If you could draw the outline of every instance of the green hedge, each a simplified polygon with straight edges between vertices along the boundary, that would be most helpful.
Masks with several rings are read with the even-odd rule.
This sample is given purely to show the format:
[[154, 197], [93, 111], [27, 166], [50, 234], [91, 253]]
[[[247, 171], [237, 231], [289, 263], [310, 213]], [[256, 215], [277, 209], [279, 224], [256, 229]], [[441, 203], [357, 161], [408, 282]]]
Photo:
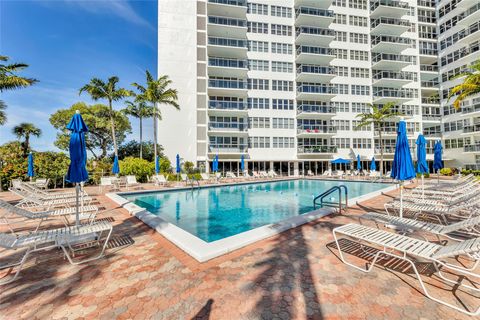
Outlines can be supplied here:
[[462, 170], [462, 175], [467, 175], [472, 174], [476, 176], [480, 176], [480, 170]]

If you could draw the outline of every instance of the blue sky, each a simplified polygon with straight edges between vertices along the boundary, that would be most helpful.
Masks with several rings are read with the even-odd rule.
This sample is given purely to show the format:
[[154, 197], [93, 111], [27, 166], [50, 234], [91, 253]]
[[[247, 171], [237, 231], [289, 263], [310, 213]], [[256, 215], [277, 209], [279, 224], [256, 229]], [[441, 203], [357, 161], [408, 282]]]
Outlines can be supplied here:
[[[31, 66], [21, 73], [26, 76], [37, 78], [41, 81], [30, 88], [2, 93], [1, 97], [8, 105], [7, 113], [8, 119], [7, 125], [0, 127], [0, 144], [15, 139], [11, 133], [12, 127], [21, 122], [31, 122], [43, 130], [42, 138], [33, 138], [32, 144], [33, 148], [40, 151], [53, 149], [56, 132], [48, 121], [49, 117], [55, 110], [68, 107], [78, 101], [92, 102], [86, 94], [78, 95], [78, 89], [95, 77], [105, 79], [116, 74], [120, 79], [120, 86], [130, 88], [132, 82], [143, 83], [146, 68], [156, 75], [157, 29], [157, 0], [129, 1], [91, 0], [78, 1], [72, 0], [31, 0], [27, 1], [15, 0], [0, 0], [0, 54], [11, 57], [10, 62], [24, 62]], [[138, 138], [138, 122], [131, 118], [133, 133], [129, 138]], [[144, 127], [144, 137], [151, 137], [151, 121], [147, 120]], [[123, 108], [122, 103], [116, 103], [115, 109]]]

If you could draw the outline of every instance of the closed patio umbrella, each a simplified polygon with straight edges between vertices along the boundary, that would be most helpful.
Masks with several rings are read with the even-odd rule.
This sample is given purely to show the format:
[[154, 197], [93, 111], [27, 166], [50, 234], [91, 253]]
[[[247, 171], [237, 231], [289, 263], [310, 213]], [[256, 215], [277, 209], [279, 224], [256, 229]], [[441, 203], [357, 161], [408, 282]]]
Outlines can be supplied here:
[[119, 167], [118, 158], [115, 154], [112, 170], [112, 173], [116, 175], [119, 174], [120, 170]]
[[372, 171], [376, 171], [376, 166], [375, 159], [373, 156], [370, 164], [370, 170]]
[[180, 157], [178, 153], [176, 156], [176, 167], [177, 179], [178, 177], [178, 176], [181, 171], [180, 161]]
[[[88, 174], [86, 167], [87, 156], [85, 138], [85, 132], [88, 132], [88, 128], [84, 122], [78, 109], [66, 127], [66, 128], [71, 131], [69, 147], [70, 163], [66, 177], [66, 180], [76, 184], [75, 188], [76, 192], [76, 225], [79, 225], [79, 202], [80, 184], [81, 184], [88, 179]], [[82, 205], [83, 207], [83, 200]]]
[[155, 173], [158, 174], [160, 173], [160, 158], [161, 157], [157, 156], [155, 162]]
[[28, 170], [27, 175], [29, 176], [31, 181], [34, 176], [34, 161], [32, 152], [30, 152], [28, 156]]
[[428, 165], [426, 159], [426, 141], [423, 135], [420, 134], [417, 139], [416, 141], [417, 147], [417, 160], [416, 173], [421, 174], [422, 188], [422, 199], [424, 196], [424, 174], [428, 174], [429, 172]]
[[361, 159], [360, 160], [360, 155], [357, 155], [357, 170], [360, 171], [362, 170]]
[[437, 141], [434, 146], [434, 158], [433, 167], [435, 171], [436, 169], [437, 175], [437, 184], [439, 181], [439, 170], [443, 168], [442, 155], [442, 150], [443, 148], [441, 144], [441, 141]]
[[242, 172], [244, 172], [245, 168], [245, 164], [244, 155], [242, 155], [241, 158], [240, 167]]
[[415, 173], [410, 152], [407, 135], [406, 124], [404, 120], [400, 120], [398, 124], [397, 135], [394, 158], [392, 166], [391, 178], [395, 179], [400, 181], [400, 217], [403, 217], [403, 181], [412, 179], [415, 177]]

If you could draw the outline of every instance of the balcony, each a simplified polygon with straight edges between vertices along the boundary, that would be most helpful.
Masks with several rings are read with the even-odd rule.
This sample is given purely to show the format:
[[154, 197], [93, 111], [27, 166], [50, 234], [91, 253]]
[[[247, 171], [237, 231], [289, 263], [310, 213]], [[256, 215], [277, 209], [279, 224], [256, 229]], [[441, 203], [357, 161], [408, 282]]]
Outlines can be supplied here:
[[422, 81], [428, 81], [433, 80], [438, 78], [439, 74], [439, 69], [437, 65], [420, 64], [420, 76]]
[[420, 40], [426, 40], [437, 41], [437, 35], [436, 33], [424, 32], [419, 32], [418, 35]]
[[479, 30], [480, 32], [480, 21], [468, 26], [468, 28], [458, 33], [458, 39], [456, 43], [460, 45], [467, 45], [470, 43], [474, 42], [475, 39], [478, 35]]
[[208, 82], [208, 94], [211, 96], [225, 96], [242, 97], [246, 97], [247, 93], [247, 84], [245, 80], [239, 79], [228, 79], [214, 78], [210, 78]]
[[378, 86], [385, 87], [398, 88], [402, 87], [406, 84], [410, 83], [417, 80], [415, 74], [412, 72], [405, 72], [383, 71], [374, 71], [372, 79], [373, 79], [373, 85]]
[[442, 137], [442, 133], [441, 131], [429, 130], [427, 129], [429, 128], [425, 128], [423, 132], [424, 136], [427, 138], [440, 138]]
[[412, 46], [413, 42], [412, 39], [403, 37], [382, 35], [372, 37], [372, 52], [379, 52], [384, 53], [399, 54], [404, 50]]
[[324, 66], [310, 65], [298, 65], [297, 69], [296, 80], [299, 82], [328, 82], [336, 76], [335, 68], [331, 67]]
[[325, 154], [333, 154], [337, 152], [337, 147], [335, 146], [327, 146], [324, 145], [320, 146], [299, 146], [297, 149], [297, 153], [301, 155], [306, 155]]
[[303, 6], [296, 9], [296, 16], [295, 25], [298, 26], [304, 25], [309, 26], [322, 27], [326, 28], [331, 24], [334, 19], [334, 14], [332, 10], [327, 10], [319, 8], [303, 7]]
[[231, 18], [227, 17], [209, 16], [208, 19], [208, 34], [215, 37], [238, 38], [245, 38], [247, 31], [247, 21], [243, 19]]
[[301, 6], [319, 8], [326, 9], [330, 7], [333, 1], [334, 0], [321, 0], [323, 1], [315, 0], [296, 0], [294, 1], [296, 8], [297, 6], [299, 7]]
[[329, 84], [307, 83], [300, 83], [297, 87], [297, 99], [300, 100], [328, 101], [337, 95], [337, 90], [335, 86]]
[[379, 70], [385, 70], [398, 71], [409, 65], [412, 65], [415, 61], [413, 56], [400, 55], [396, 54], [379, 53], [375, 54], [372, 54], [372, 68]]
[[314, 101], [297, 101], [297, 119], [330, 119], [336, 115], [336, 111], [334, 107], [327, 103], [318, 103]]
[[[395, 137], [396, 137], [398, 133], [397, 132], [398, 129], [396, 125], [394, 126], [387, 126], [382, 128], [381, 133], [382, 139], [386, 138]], [[414, 129], [411, 127], [407, 127], [407, 135], [414, 135], [415, 133]], [[374, 135], [375, 137], [379, 137], [378, 129], [376, 128], [374, 128]]]
[[376, 19], [372, 19], [371, 24], [371, 35], [381, 35], [385, 34], [398, 36], [407, 31], [410, 27], [410, 21], [406, 20], [394, 18], [382, 17]]
[[329, 48], [310, 46], [297, 46], [296, 53], [297, 54], [296, 59], [296, 63], [315, 64], [319, 64], [328, 65], [335, 57], [334, 51]]
[[[434, 10], [436, 6], [436, 0], [417, 0], [417, 5], [421, 7], [423, 7]], [[461, 2], [466, 1], [472, 1], [470, 0], [464, 0]]]
[[480, 153], [480, 142], [479, 144], [475, 144], [467, 145], [464, 146], [464, 152], [469, 153]]
[[480, 134], [480, 123], [478, 124], [477, 124], [466, 126], [463, 129], [463, 133], [466, 134], [472, 134], [476, 135]]
[[419, 23], [426, 24], [431, 24], [436, 25], [437, 20], [436, 17], [428, 16], [422, 16], [419, 12], [418, 21]]
[[229, 17], [242, 18], [246, 18], [247, 9], [247, 5], [245, 0], [208, 0], [207, 9], [209, 15], [224, 16]]
[[421, 89], [422, 95], [432, 95], [438, 92], [439, 88], [439, 84], [437, 80], [435, 79], [436, 80], [425, 81], [421, 81]]
[[236, 116], [246, 116], [248, 113], [247, 103], [242, 100], [238, 101], [232, 100], [234, 101], [218, 100], [209, 100], [208, 105], [209, 114], [214, 115], [218, 115], [223, 116], [221, 115]]
[[459, 25], [468, 26], [478, 21], [480, 21], [480, 2], [479, 4], [477, 0], [477, 3], [468, 8], [463, 14], [463, 18], [459, 21], [458, 22]]
[[326, 136], [330, 136], [335, 135], [337, 131], [335, 127], [331, 125], [309, 125], [303, 124], [305, 125], [300, 125], [297, 129], [297, 136], [300, 137]]
[[436, 106], [440, 104], [440, 102], [439, 98], [433, 97], [429, 97], [427, 98], [423, 98], [421, 99], [422, 105], [434, 105]]
[[374, 103], [379, 103], [381, 104], [389, 102], [394, 102], [401, 103], [409, 101], [418, 97], [411, 91], [403, 89], [381, 88], [375, 88], [374, 86], [373, 97]]
[[209, 145], [209, 150], [208, 152], [212, 154], [243, 154], [247, 153], [248, 149], [248, 145], [211, 145], [213, 144]]
[[247, 54], [247, 41], [245, 40], [230, 38], [208, 37], [208, 56], [218, 56], [234, 58], [246, 58]]
[[461, 108], [462, 115], [467, 115], [469, 116], [478, 115], [479, 112], [480, 114], [480, 103], [477, 104], [469, 106], [465, 106]]
[[435, 123], [439, 123], [442, 117], [440, 114], [422, 114], [422, 121], [424, 122]]
[[241, 122], [214, 122], [210, 121], [208, 129], [210, 135], [210, 133], [215, 135], [218, 134], [233, 136], [243, 135], [247, 135], [247, 131], [248, 127], [245, 123]]
[[302, 26], [296, 28], [296, 43], [302, 45], [328, 46], [335, 36], [335, 31], [331, 29], [322, 28], [316, 27]]
[[372, 18], [377, 17], [390, 17], [399, 18], [409, 13], [409, 6], [407, 2], [400, 1], [394, 0], [377, 0], [375, 1], [370, 1], [370, 14]]
[[248, 70], [247, 65], [247, 60], [230, 58], [209, 57], [208, 62], [208, 67], [209, 65], [208, 72], [209, 76], [228, 77], [233, 77], [246, 78]]
[[420, 62], [422, 64], [432, 64], [438, 61], [438, 51], [437, 49], [425, 48], [419, 48]]

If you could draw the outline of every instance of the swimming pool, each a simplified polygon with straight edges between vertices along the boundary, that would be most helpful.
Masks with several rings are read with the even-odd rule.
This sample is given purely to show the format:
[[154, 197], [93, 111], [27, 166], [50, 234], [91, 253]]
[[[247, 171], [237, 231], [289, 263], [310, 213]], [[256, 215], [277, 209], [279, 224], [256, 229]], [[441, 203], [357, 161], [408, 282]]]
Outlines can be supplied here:
[[[121, 196], [165, 221], [170, 223], [204, 241], [209, 243], [240, 234], [260, 227], [277, 223], [281, 221], [313, 211], [313, 197], [337, 185], [342, 184], [348, 187], [349, 198], [354, 198], [384, 189], [391, 184], [322, 180], [291, 180], [273, 182], [222, 186], [206, 188], [123, 194]], [[332, 197], [339, 197], [335, 192]]]

